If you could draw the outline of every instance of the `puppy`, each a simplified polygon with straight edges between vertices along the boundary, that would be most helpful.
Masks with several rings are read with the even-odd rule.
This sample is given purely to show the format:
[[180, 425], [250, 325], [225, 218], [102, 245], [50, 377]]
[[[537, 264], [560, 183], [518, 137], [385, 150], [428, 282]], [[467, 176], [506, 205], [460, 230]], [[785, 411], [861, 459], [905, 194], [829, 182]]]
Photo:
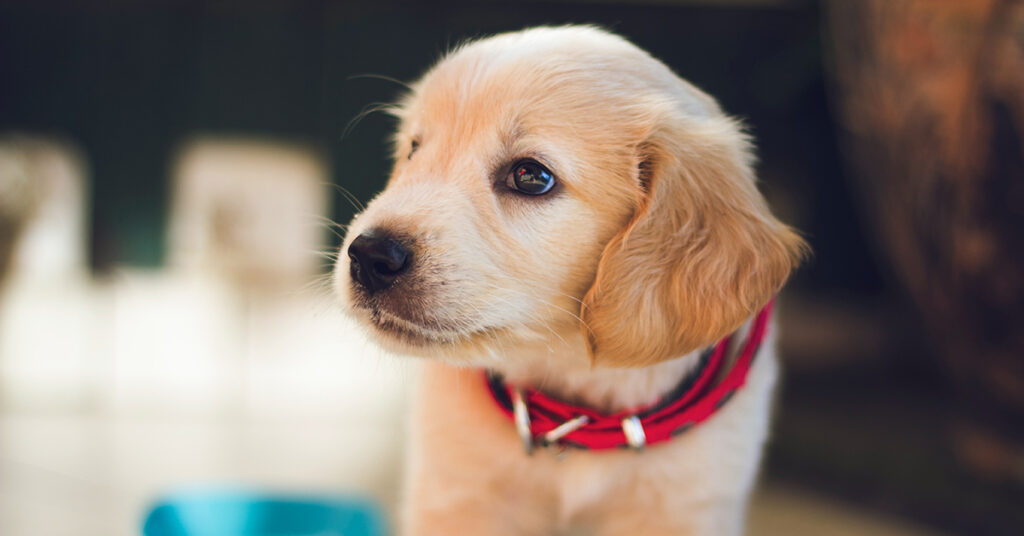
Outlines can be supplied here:
[[768, 429], [770, 396], [776, 375], [767, 306], [801, 258], [805, 245], [793, 231], [773, 217], [755, 185], [750, 145], [737, 122], [724, 115], [716, 102], [625, 39], [590, 26], [529, 29], [479, 40], [454, 49], [414, 85], [393, 111], [401, 122], [395, 137], [394, 168], [387, 186], [350, 225], [335, 272], [336, 288], [347, 309], [381, 345], [397, 353], [429, 357], [412, 407], [402, 531], [408, 535], [545, 535], [571, 530], [603, 535], [731, 535], [743, 532], [744, 512]]

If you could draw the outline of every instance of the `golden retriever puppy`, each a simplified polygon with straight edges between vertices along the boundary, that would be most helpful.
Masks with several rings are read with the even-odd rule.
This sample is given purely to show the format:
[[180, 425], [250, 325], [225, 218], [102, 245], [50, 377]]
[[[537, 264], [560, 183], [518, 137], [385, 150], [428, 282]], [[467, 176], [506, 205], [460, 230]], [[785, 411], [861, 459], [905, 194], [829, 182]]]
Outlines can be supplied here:
[[335, 286], [348, 311], [387, 349], [429, 358], [413, 404], [402, 529], [405, 535], [544, 535], [577, 530], [600, 535], [731, 535], [743, 532], [745, 502], [753, 484], [768, 427], [770, 394], [777, 374], [768, 318], [770, 303], [800, 259], [805, 245], [793, 231], [773, 217], [756, 187], [750, 145], [737, 122], [723, 114], [716, 102], [625, 39], [592, 27], [570, 26], [502, 34], [457, 47], [417, 82], [396, 108], [395, 164], [387, 188], [351, 223], [336, 270]]

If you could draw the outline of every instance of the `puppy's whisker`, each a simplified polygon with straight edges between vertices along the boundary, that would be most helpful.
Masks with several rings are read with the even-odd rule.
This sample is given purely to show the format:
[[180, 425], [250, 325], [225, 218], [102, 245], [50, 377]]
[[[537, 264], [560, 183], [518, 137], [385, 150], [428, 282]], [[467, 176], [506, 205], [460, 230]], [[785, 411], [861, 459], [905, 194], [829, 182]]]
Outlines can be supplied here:
[[332, 249], [320, 250], [312, 250], [307, 253], [315, 254], [315, 255], [329, 258], [334, 259], [340, 258], [341, 254], [337, 248], [330, 248]]
[[[307, 217], [311, 218], [319, 223], [324, 223], [332, 227], [342, 229], [346, 229], [350, 226], [348, 224], [344, 224], [337, 222], [330, 218], [326, 216], [319, 214], [307, 214]], [[338, 186], [334, 183], [325, 181], [320, 184], [325, 185], [332, 187]]]
[[327, 298], [333, 294], [333, 277], [331, 272], [327, 272], [312, 279], [296, 289], [287, 294], [297, 296], [301, 296], [311, 292], [316, 292], [320, 296]]
[[346, 232], [349, 226], [347, 225], [340, 224], [324, 216], [313, 214], [309, 216], [319, 225], [323, 225], [340, 240], [344, 240], [344, 236], [342, 233]]
[[[567, 346], [570, 344], [565, 339], [546, 323], [540, 323], [539, 326], [543, 327], [560, 340]], [[497, 300], [510, 306], [514, 306], [514, 304], [503, 298], [499, 297], [493, 297]], [[549, 350], [552, 349], [548, 346]], [[554, 305], [551, 306], [555, 307]]]
[[[377, 112], [394, 110], [399, 108], [398, 104], [390, 103], [372, 103], [362, 110], [347, 123], [340, 136], [340, 139], [345, 139], [362, 119], [369, 115]], [[393, 112], [388, 115], [397, 116], [397, 114]]]
[[[580, 306], [585, 306], [583, 300], [569, 294], [564, 293], [560, 291], [552, 290], [551, 292], [560, 296], [565, 297], [582, 305]], [[530, 288], [530, 285], [520, 279], [513, 274], [505, 274], [510, 278], [519, 283], [525, 288]]]
[[[484, 337], [491, 339], [494, 344], [486, 347], [488, 354], [487, 356], [490, 361], [494, 363], [500, 363], [506, 357], [503, 344], [497, 333], [493, 330], [484, 330], [482, 333]], [[468, 304], [476, 313], [478, 318], [483, 316], [483, 312], [474, 304]], [[500, 351], [502, 355], [500, 360], [495, 354], [495, 351]]]
[[348, 202], [359, 212], [365, 211], [365, 206], [357, 197], [344, 187], [335, 183], [328, 183], [345, 197]]
[[[574, 296], [567, 294], [563, 292], [551, 289], [548, 289], [548, 292], [563, 297], [567, 298], [582, 305], [583, 305], [583, 300]], [[523, 288], [529, 289], [533, 287], [526, 282], [520, 279], [513, 274], [505, 274], [505, 276], [516, 282], [520, 284], [522, 289]]]
[[346, 80], [367, 79], [375, 79], [382, 80], [394, 83], [409, 91], [413, 91], [413, 88], [408, 84], [390, 76], [372, 73], [363, 73], [361, 74], [350, 75]]
[[[492, 286], [493, 290], [516, 292], [539, 302], [543, 305], [545, 305], [561, 311], [571, 316], [589, 330], [590, 328], [586, 323], [579, 315], [556, 304], [533, 293], [520, 289], [506, 287]], [[572, 297], [565, 294], [561, 294], [566, 297]]]

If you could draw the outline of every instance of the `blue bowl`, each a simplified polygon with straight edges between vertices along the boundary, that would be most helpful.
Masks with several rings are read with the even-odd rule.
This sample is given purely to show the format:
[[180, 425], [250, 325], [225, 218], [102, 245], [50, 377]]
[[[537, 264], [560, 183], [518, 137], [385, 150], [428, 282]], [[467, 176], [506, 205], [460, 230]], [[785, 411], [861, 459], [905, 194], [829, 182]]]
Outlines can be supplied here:
[[166, 498], [154, 506], [146, 517], [142, 532], [146, 536], [386, 536], [387, 529], [384, 517], [378, 508], [366, 500], [334, 496], [284, 496], [247, 492], [206, 491], [177, 494]]

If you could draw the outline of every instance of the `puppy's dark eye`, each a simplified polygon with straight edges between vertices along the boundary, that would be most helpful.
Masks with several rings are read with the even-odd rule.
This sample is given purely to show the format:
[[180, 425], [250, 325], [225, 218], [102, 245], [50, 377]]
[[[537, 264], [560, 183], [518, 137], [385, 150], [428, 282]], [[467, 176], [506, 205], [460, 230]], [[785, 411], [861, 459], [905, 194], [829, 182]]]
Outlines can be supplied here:
[[555, 177], [547, 168], [535, 161], [531, 160], [523, 160], [514, 165], [506, 180], [506, 183], [508, 187], [521, 193], [529, 195], [541, 195], [550, 191], [555, 184]]
[[419, 141], [415, 140], [412, 140], [409, 153], [408, 152], [407, 159], [411, 159], [414, 153], [415, 153], [419, 146]]

